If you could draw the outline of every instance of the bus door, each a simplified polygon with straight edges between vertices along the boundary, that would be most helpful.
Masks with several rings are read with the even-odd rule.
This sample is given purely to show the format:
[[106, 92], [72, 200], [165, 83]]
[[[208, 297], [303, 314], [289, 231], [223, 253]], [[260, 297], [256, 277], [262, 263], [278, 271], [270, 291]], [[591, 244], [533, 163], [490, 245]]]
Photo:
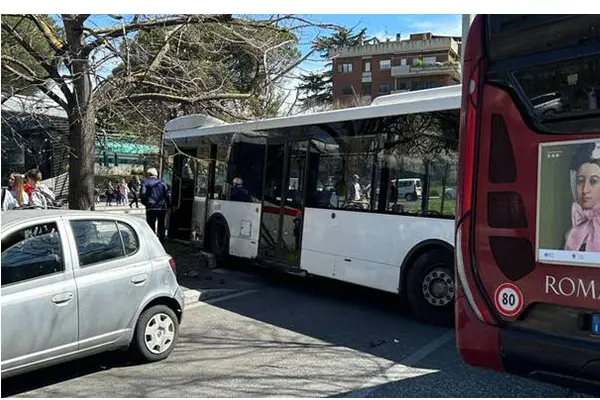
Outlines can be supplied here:
[[259, 255], [263, 258], [283, 263], [292, 266], [299, 266], [302, 216], [305, 200], [306, 184], [306, 171], [307, 141], [281, 141], [268, 143], [266, 149], [261, 230], [259, 246]]
[[[192, 171], [194, 159], [183, 154], [176, 154], [173, 159], [173, 169], [171, 189], [172, 197], [172, 204], [174, 208], [169, 215], [168, 228], [168, 237], [172, 239], [191, 240], [193, 208], [195, 189], [195, 183], [193, 171]], [[183, 150], [186, 154], [195, 155], [196, 149]]]

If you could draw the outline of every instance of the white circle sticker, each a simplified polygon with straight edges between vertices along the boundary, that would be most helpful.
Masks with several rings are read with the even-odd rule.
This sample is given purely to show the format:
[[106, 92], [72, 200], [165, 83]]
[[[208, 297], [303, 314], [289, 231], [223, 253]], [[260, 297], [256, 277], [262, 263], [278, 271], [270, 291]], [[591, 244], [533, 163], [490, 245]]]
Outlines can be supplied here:
[[523, 296], [519, 288], [515, 285], [511, 283], [504, 283], [497, 288], [494, 296], [495, 306], [502, 315], [510, 317], [516, 316], [523, 308]]

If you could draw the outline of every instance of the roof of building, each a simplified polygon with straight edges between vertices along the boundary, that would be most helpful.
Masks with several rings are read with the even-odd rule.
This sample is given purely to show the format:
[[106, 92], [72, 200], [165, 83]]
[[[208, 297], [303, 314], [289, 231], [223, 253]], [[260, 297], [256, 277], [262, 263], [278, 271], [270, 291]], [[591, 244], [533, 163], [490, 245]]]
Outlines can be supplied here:
[[[65, 110], [49, 97], [40, 91], [39, 90], [29, 95], [25, 95], [19, 94], [10, 96], [7, 100], [2, 103], [1, 108], [2, 112], [30, 113], [67, 119], [68, 116]], [[54, 87], [49, 90], [51, 90], [60, 97], [63, 97], [61, 93]], [[3, 92], [3, 98], [5, 95]]]

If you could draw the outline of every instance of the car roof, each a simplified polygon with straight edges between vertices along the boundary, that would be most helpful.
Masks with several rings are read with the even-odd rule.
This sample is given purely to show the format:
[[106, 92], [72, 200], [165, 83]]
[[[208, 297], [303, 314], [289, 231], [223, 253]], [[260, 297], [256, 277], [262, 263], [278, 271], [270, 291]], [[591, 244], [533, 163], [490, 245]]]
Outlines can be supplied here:
[[36, 209], [34, 210], [20, 210], [2, 211], [0, 217], [0, 221], [3, 228], [15, 225], [24, 222], [30, 222], [39, 219], [65, 217], [75, 218], [80, 217], [121, 219], [122, 218], [129, 219], [134, 218], [121, 214], [117, 214], [104, 212], [58, 209]]

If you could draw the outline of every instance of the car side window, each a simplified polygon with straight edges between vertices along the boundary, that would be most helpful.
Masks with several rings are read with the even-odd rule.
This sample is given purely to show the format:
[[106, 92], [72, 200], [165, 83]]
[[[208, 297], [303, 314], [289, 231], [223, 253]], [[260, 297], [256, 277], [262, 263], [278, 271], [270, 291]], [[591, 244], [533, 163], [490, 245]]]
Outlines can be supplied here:
[[82, 267], [101, 262], [121, 257], [125, 255], [125, 251], [122, 239], [116, 221], [102, 220], [78, 220], [70, 222], [74, 234], [79, 258], [79, 263]]
[[120, 231], [124, 246], [126, 255], [130, 255], [136, 252], [139, 248], [139, 243], [138, 238], [133, 228], [127, 224], [122, 222], [117, 222]]
[[41, 277], [64, 271], [65, 269], [60, 236], [56, 223], [46, 223], [28, 227], [13, 233], [2, 239], [1, 248], [1, 285], [3, 286]]

